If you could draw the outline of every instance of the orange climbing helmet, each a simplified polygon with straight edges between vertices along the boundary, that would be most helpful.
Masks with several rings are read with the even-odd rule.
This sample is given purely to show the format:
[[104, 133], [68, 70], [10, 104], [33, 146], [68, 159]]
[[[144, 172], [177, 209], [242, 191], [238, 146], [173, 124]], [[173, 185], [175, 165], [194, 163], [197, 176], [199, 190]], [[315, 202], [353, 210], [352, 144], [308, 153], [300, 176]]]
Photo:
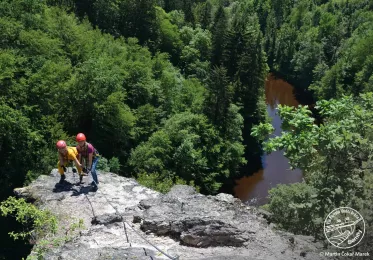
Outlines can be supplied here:
[[86, 136], [82, 133], [78, 133], [76, 137], [76, 141], [78, 142], [82, 141], [86, 141]]
[[65, 141], [63, 140], [59, 140], [56, 144], [57, 149], [62, 149], [66, 147], [67, 146]]

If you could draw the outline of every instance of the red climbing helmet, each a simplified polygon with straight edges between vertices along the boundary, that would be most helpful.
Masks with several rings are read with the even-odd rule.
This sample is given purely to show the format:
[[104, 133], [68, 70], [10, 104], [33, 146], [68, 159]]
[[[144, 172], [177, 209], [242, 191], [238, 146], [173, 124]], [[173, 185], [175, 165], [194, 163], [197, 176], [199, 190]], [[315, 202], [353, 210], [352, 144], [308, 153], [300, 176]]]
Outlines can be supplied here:
[[86, 141], [86, 138], [84, 134], [82, 133], [78, 133], [76, 137], [76, 141], [78, 142], [82, 141]]
[[62, 149], [66, 147], [66, 142], [62, 140], [59, 140], [56, 144], [57, 149]]

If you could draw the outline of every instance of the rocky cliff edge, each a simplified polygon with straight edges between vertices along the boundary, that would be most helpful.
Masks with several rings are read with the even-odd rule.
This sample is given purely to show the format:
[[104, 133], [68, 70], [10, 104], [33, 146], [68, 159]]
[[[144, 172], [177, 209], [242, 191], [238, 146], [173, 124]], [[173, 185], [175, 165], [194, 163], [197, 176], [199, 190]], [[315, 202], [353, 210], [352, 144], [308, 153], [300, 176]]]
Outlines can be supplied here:
[[256, 260], [323, 259], [319, 254], [322, 245], [313, 243], [311, 237], [299, 236], [273, 230], [256, 208], [246, 206], [239, 200], [228, 194], [219, 194], [215, 196], [205, 196], [198, 193], [192, 187], [180, 185], [174, 186], [168, 194], [162, 194], [142, 186], [132, 179], [126, 178], [110, 173], [99, 174], [100, 185], [97, 191], [93, 192], [85, 176], [85, 183], [78, 185], [78, 176], [68, 175], [63, 185], [56, 184], [59, 180], [59, 173], [54, 169], [49, 176], [43, 175], [26, 187], [15, 189], [16, 195], [32, 201], [40, 208], [49, 210], [57, 216], [60, 224], [67, 227], [79, 219], [83, 219], [85, 228], [72, 240], [57, 248], [52, 249], [45, 255], [45, 259], [67, 260], [78, 259], [86, 260], [107, 259], [188, 259], [205, 259]]

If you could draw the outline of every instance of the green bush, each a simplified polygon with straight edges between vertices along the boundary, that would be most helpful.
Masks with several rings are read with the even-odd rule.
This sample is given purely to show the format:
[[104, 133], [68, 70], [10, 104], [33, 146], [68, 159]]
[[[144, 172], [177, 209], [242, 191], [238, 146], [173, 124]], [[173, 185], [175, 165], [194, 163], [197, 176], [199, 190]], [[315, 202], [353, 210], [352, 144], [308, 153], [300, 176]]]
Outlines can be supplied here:
[[12, 232], [8, 234], [15, 239], [24, 239], [28, 237], [37, 236], [44, 236], [48, 234], [54, 234], [57, 232], [58, 224], [56, 217], [52, 215], [52, 213], [46, 210], [41, 210], [37, 209], [34, 205], [28, 203], [23, 199], [18, 199], [14, 197], [10, 197], [6, 200], [0, 203], [0, 215], [5, 217], [8, 216], [14, 216], [18, 222], [24, 225], [29, 228], [21, 232]]
[[[175, 185], [187, 185], [187, 182], [177, 176], [173, 178], [171, 176], [169, 177], [162, 177], [160, 174], [156, 173], [149, 174], [145, 173], [139, 173], [138, 176], [137, 181], [142, 185], [151, 189], [158, 191], [162, 193], [166, 193]], [[199, 187], [195, 186], [194, 182], [192, 180], [189, 184], [189, 185], [195, 187], [198, 192], [199, 192]]]
[[32, 204], [28, 203], [23, 199], [18, 199], [14, 197], [10, 197], [0, 204], [0, 215], [5, 217], [8, 216], [14, 216], [18, 222], [22, 224], [24, 227], [23, 231], [17, 232], [12, 231], [8, 234], [15, 240], [20, 239], [31, 239], [36, 244], [31, 253], [27, 258], [29, 260], [40, 259], [44, 259], [44, 254], [49, 250], [55, 247], [58, 247], [71, 240], [75, 236], [78, 234], [75, 232], [84, 228], [84, 224], [81, 218], [77, 222], [73, 223], [68, 227], [59, 227], [57, 218], [49, 210], [41, 210]]
[[108, 165], [108, 160], [104, 157], [102, 156], [101, 155], [97, 164], [97, 169], [101, 171], [108, 172], [110, 171], [110, 169]]
[[314, 192], [312, 187], [303, 182], [304, 183], [298, 183], [287, 185], [279, 185], [269, 191], [270, 202], [266, 205], [265, 209], [273, 213], [273, 220], [278, 226], [291, 232], [297, 234], [299, 233], [312, 234], [314, 229], [312, 215], [313, 217], [312, 199], [311, 199]]
[[110, 169], [110, 172], [117, 173], [119, 173], [121, 165], [119, 159], [116, 157], [112, 157], [109, 161], [108, 165]]

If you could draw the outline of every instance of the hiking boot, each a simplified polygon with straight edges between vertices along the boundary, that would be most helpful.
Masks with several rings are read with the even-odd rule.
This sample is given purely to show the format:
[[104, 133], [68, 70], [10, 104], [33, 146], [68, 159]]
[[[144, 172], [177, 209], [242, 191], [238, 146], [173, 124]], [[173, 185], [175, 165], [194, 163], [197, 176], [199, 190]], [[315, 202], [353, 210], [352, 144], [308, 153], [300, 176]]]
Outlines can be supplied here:
[[63, 173], [60, 177], [60, 179], [59, 183], [62, 184], [66, 178], [66, 177]]

